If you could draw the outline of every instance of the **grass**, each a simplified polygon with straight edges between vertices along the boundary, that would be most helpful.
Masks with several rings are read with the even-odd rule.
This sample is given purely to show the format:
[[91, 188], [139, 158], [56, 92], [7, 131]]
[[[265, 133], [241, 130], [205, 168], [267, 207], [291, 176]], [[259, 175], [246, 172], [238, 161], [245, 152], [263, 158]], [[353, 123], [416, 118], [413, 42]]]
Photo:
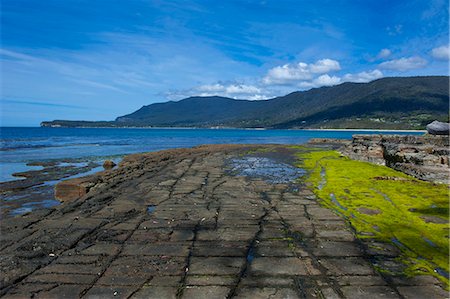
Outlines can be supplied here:
[[355, 161], [342, 156], [337, 151], [308, 151], [300, 147], [297, 155], [299, 159], [299, 166], [306, 169], [309, 173], [308, 181], [313, 185], [315, 194], [321, 199], [322, 204], [336, 211], [347, 219], [354, 228], [359, 239], [369, 238], [396, 245], [401, 251], [400, 260], [407, 266], [403, 274], [410, 275], [431, 274], [449, 286], [449, 281], [445, 276], [449, 271], [449, 186], [421, 181], [402, 173], [386, 167], [359, 161]]

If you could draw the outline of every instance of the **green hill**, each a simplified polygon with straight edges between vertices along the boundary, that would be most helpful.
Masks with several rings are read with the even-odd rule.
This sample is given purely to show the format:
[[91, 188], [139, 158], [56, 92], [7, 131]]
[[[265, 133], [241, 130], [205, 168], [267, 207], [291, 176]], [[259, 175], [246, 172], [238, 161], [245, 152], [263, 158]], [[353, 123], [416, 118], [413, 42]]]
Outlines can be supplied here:
[[182, 127], [210, 127], [214, 126], [235, 127], [296, 128], [374, 128], [397, 129], [423, 129], [426, 124], [436, 119], [443, 121], [448, 121], [449, 109], [449, 76], [430, 76], [428, 77], [399, 77], [385, 78], [366, 83], [344, 83], [336, 86], [316, 88], [311, 90], [294, 92], [288, 95], [267, 100], [259, 101], [237, 100], [218, 96], [208, 97], [192, 97], [175, 102], [158, 103], [145, 106], [132, 113], [119, 117], [114, 121], [108, 122], [79, 122], [63, 121], [43, 122], [42, 126], [112, 126], [116, 127], [131, 126]]

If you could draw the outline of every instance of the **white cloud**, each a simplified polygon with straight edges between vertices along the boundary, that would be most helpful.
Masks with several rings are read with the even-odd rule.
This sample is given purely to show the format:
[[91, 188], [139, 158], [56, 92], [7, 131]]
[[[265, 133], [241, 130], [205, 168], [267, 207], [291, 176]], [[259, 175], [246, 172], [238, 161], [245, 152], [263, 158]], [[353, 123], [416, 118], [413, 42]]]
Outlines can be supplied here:
[[290, 66], [292, 65], [287, 64], [280, 66], [275, 67], [269, 70], [267, 74], [263, 79], [263, 83], [270, 85], [271, 84], [281, 84], [292, 83], [292, 81], [302, 80], [306, 80], [311, 78], [311, 74], [308, 68], [308, 64], [300, 62], [296, 65]]
[[380, 70], [376, 69], [372, 71], [365, 71], [355, 74], [346, 74], [343, 78], [344, 81], [349, 82], [355, 82], [360, 83], [369, 82], [380, 78], [383, 77], [383, 73]]
[[301, 88], [311, 88], [325, 86], [329, 86], [336, 85], [340, 83], [341, 83], [341, 78], [340, 78], [336, 76], [331, 76], [327, 74], [324, 74], [310, 81], [304, 81], [299, 83], [298, 86]]
[[304, 89], [325, 86], [331, 86], [339, 84], [345, 82], [352, 82], [363, 83], [372, 81], [379, 78], [383, 77], [383, 73], [380, 70], [376, 69], [372, 71], [365, 71], [355, 74], [351, 74], [349, 73], [342, 77], [335, 76], [331, 76], [327, 74], [322, 75], [318, 77], [308, 81], [303, 81], [298, 84], [299, 87]]
[[206, 93], [212, 93], [210, 94], [219, 93], [224, 93], [229, 95], [240, 94], [249, 94], [262, 93], [261, 89], [257, 87], [252, 85], [238, 84], [223, 85], [218, 83], [210, 85], [203, 85], [196, 88], [199, 91]]
[[177, 100], [191, 96], [220, 96], [232, 98], [237, 99], [258, 100], [265, 99], [269, 98], [273, 96], [271, 92], [260, 87], [252, 85], [244, 84], [232, 83], [230, 84], [217, 83], [213, 84], [208, 84], [195, 87], [191, 89], [185, 90], [172, 91], [165, 94], [168, 99]]
[[380, 50], [380, 52], [378, 54], [376, 58], [379, 59], [383, 59], [388, 57], [392, 54], [391, 50], [385, 48], [385, 49]]
[[329, 59], [323, 59], [310, 64], [302, 62], [293, 65], [287, 64], [280, 66], [275, 67], [269, 70], [267, 74], [262, 80], [263, 83], [267, 85], [275, 85], [292, 84], [297, 82], [295, 81], [310, 80], [313, 78], [314, 74], [324, 74], [333, 71], [337, 71], [341, 69], [339, 62], [335, 60]]
[[310, 64], [310, 69], [312, 73], [318, 73], [322, 74], [327, 73], [331, 71], [337, 71], [341, 69], [339, 62], [335, 60], [329, 59], [321, 59], [323, 60], [319, 60], [314, 64]]
[[224, 91], [224, 86], [220, 84], [216, 83], [218, 84], [205, 85], [199, 86], [197, 89], [197, 90], [205, 92], [220, 92]]
[[426, 66], [427, 62], [426, 60], [422, 58], [417, 56], [412, 56], [414, 57], [407, 57], [409, 58], [404, 57], [399, 59], [391, 60], [384, 62], [379, 65], [380, 68], [391, 70], [400, 71], [402, 72], [410, 70], [422, 68]]
[[330, 76], [327, 74], [320, 76], [314, 80], [313, 81], [316, 85], [323, 86], [328, 86], [335, 85], [341, 82], [341, 80], [339, 77], [335, 76]]
[[434, 58], [441, 60], [449, 60], [450, 58], [450, 50], [448, 44], [447, 46], [443, 45], [445, 46], [442, 46], [432, 49], [431, 54]]

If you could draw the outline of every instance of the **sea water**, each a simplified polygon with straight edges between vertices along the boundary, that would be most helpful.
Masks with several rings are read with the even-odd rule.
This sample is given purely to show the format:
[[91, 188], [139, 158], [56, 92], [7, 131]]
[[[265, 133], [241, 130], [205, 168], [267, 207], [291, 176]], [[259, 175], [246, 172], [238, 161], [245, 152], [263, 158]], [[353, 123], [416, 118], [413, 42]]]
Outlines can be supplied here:
[[30, 162], [71, 159], [84, 159], [94, 161], [100, 161], [107, 157], [124, 155], [134, 153], [156, 151], [166, 149], [191, 147], [203, 144], [302, 144], [313, 138], [327, 138], [350, 139], [353, 134], [413, 134], [420, 135], [424, 132], [411, 132], [340, 130], [269, 130], [247, 129], [200, 129], [170, 128], [166, 129], [146, 128], [84, 128], [2, 127], [0, 131], [0, 182], [17, 179], [11, 176], [15, 172], [33, 169], [25, 165]]

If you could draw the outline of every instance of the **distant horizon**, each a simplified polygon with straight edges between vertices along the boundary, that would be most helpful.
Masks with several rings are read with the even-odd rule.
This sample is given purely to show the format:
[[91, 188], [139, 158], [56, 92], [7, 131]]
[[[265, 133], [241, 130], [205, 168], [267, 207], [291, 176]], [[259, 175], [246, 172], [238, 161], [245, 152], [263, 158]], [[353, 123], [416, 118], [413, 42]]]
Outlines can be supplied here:
[[449, 76], [449, 0], [434, 0], [357, 2], [347, 0], [295, 1], [255, 0], [229, 1], [212, 3], [204, 0], [162, 1], [65, 1], [51, 0], [39, 3], [31, 0], [4, 0], [1, 7], [2, 21], [0, 57], [1, 61], [1, 125], [16, 126], [37, 126], [42, 120], [65, 119], [108, 120], [152, 103], [183, 99], [193, 95], [204, 96], [216, 95], [237, 99], [259, 100], [324, 86], [331, 86], [346, 82], [367, 82], [384, 77]]

